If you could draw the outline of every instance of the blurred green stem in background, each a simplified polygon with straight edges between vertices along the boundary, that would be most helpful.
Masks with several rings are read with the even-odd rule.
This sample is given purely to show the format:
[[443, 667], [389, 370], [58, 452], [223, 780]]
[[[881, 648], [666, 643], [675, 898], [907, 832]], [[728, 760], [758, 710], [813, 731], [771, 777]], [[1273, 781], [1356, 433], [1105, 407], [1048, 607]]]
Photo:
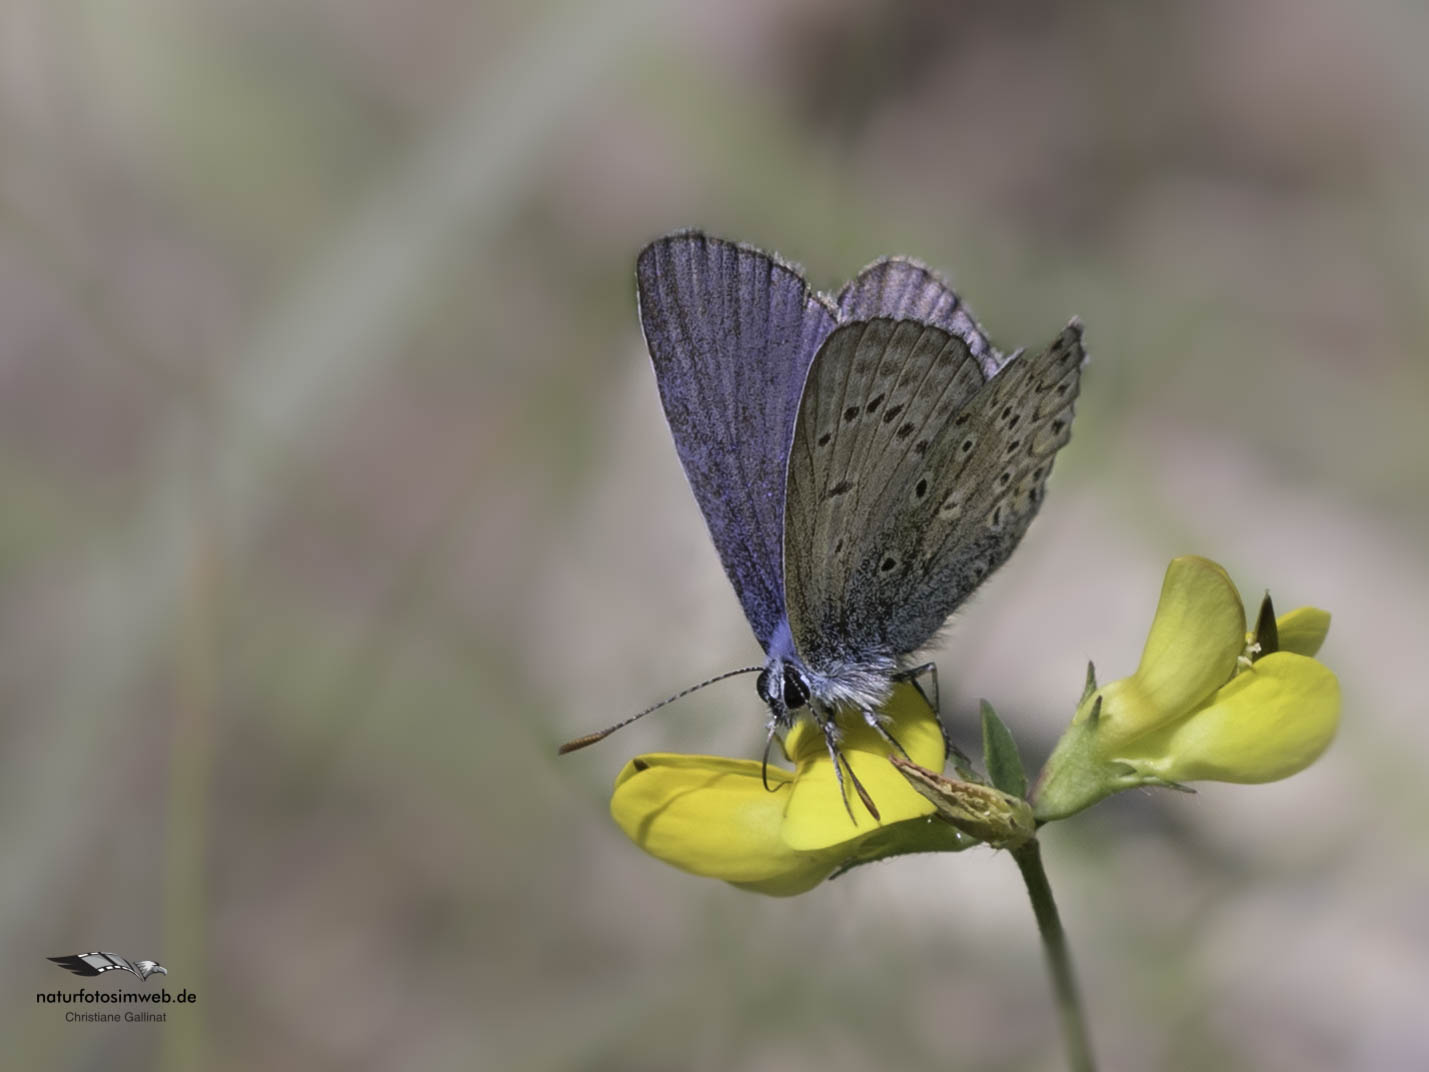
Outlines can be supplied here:
[[[193, 420], [185, 437], [195, 441], [185, 460], [189, 524], [181, 612], [174, 641], [173, 734], [171, 747], [163, 910], [162, 954], [184, 968], [185, 990], [204, 993], [204, 941], [206, 853], [214, 696], [217, 668], [222, 549], [219, 542], [220, 524], [210, 476], [212, 455], [211, 422]], [[205, 1067], [203, 1011], [197, 1004], [173, 1019], [161, 1036], [159, 1068], [167, 1071]]]

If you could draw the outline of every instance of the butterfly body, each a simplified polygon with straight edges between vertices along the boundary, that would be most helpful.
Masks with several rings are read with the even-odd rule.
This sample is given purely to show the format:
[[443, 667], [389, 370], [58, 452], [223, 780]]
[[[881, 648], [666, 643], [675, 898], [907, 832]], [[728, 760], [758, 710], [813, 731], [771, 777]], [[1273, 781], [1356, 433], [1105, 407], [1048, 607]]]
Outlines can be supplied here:
[[818, 710], [831, 712], [843, 709], [879, 710], [891, 691], [893, 680], [903, 667], [898, 658], [868, 651], [860, 660], [834, 660], [815, 669], [806, 664], [797, 651], [786, 619], [777, 628], [768, 651], [765, 667], [756, 680], [756, 691], [770, 711], [771, 729], [786, 730], [798, 714], [811, 706]]
[[756, 689], [767, 708], [771, 734], [807, 712], [836, 751], [838, 712], [855, 709], [873, 724], [894, 685], [955, 609], [1012, 552], [1038, 508], [1055, 453], [1067, 440], [1084, 357], [1076, 321], [1033, 356], [998, 353], [951, 289], [915, 261], [889, 257], [866, 268], [835, 299], [814, 292], [791, 265], [758, 250], [689, 231], [661, 238], [641, 252], [636, 269], [641, 320], [678, 454], [728, 576], [767, 658]]

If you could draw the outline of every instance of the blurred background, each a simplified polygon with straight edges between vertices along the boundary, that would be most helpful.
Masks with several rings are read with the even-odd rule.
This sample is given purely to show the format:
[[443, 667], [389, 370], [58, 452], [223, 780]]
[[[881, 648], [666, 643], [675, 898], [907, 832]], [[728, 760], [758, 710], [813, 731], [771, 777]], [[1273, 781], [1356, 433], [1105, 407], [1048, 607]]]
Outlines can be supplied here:
[[[1429, 853], [1424, 654], [1429, 648], [1429, 212], [1429, 13], [1416, 4], [1248, 3], [526, 3], [144, 0], [118, 5], [8, 0], [0, 13], [0, 929], [0, 1033], [14, 1067], [84, 1069], [1062, 1069], [1059, 1039], [1030, 911], [1011, 860], [987, 850], [869, 866], [795, 900], [769, 900], [668, 869], [626, 842], [605, 812], [610, 783], [629, 755], [652, 749], [759, 755], [763, 712], [746, 679], [714, 687], [586, 752], [556, 760], [555, 745], [758, 654], [671, 449], [635, 316], [633, 257], [655, 235], [690, 225], [781, 252], [831, 290], [881, 253], [906, 252], [942, 270], [1002, 348], [1041, 344], [1079, 314], [1091, 355], [1074, 434], [1023, 548], [955, 619], [938, 658], [945, 715], [970, 749], [978, 697], [993, 699], [1036, 767], [1073, 712], [1088, 657], [1108, 680], [1134, 668], [1168, 560], [1195, 551], [1225, 563], [1251, 604], [1269, 587], [1282, 611], [1310, 602], [1335, 613], [1323, 658], [1342, 678], [1341, 737], [1317, 767], [1270, 787], [1204, 785], [1199, 795], [1125, 794], [1043, 837], [1106, 1069], [1402, 1070], [1429, 1068]], [[161, 1025], [68, 1024], [34, 993], [81, 986], [42, 958], [99, 949], [165, 962], [168, 988], [200, 995]]]

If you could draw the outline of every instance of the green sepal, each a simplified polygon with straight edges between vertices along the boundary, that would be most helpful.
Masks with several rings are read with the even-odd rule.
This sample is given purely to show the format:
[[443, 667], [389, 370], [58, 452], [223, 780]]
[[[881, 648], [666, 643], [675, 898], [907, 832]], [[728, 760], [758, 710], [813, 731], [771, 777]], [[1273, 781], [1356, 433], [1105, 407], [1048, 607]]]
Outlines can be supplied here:
[[1254, 641], [1258, 648], [1251, 658], [1253, 662], [1280, 650], [1277, 620], [1270, 595], [1267, 590], [1261, 604], [1254, 632]]
[[981, 712], [984, 754], [983, 761], [992, 785], [1003, 792], [1019, 798], [1025, 798], [1028, 787], [1027, 777], [1014, 739], [1007, 727], [1000, 719], [991, 705], [984, 699], [981, 704]]
[[1087, 700], [1098, 688], [1094, 664], [1090, 659], [1087, 665], [1087, 670], [1083, 694], [1078, 701], [1079, 705]]
[[1197, 791], [1194, 787], [1175, 781], [1167, 780], [1152, 776], [1143, 776], [1140, 784], [1147, 787], [1163, 788], [1191, 795], [1196, 795]]
[[958, 777], [964, 780], [981, 783], [985, 780], [982, 775], [973, 765], [971, 758], [945, 736], [945, 740], [948, 752], [949, 761]]
[[1039, 775], [1032, 796], [1035, 821], [1039, 824], [1067, 818], [1117, 791], [1139, 784], [1134, 771], [1125, 764], [1106, 764], [1097, 756], [1095, 746], [1100, 717], [1100, 695], [1089, 705], [1084, 702], [1081, 707], [1090, 711], [1079, 720], [1075, 719], [1054, 749]]

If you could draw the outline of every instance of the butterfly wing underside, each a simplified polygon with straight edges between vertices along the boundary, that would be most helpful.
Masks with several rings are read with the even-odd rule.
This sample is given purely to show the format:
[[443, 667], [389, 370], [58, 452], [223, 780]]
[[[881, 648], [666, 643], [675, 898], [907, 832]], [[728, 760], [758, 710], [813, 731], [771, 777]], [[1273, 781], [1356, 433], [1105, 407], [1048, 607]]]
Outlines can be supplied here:
[[760, 251], [691, 232], [664, 237], [647, 247], [636, 262], [640, 318], [676, 449], [726, 571], [755, 634], [765, 648], [784, 614], [782, 563], [787, 459], [806, 373], [820, 345], [835, 325], [834, 309], [811, 291], [793, 268]]
[[1067, 442], [1083, 359], [1080, 325], [1072, 324], [1045, 351], [1008, 358], [990, 379], [965, 338], [917, 321], [877, 318], [843, 325], [829, 337], [811, 367], [800, 407], [789, 465], [785, 564], [789, 619], [795, 645], [808, 666], [817, 671], [903, 657], [926, 645], [948, 617], [1014, 549], [1038, 509], [1056, 451]]

